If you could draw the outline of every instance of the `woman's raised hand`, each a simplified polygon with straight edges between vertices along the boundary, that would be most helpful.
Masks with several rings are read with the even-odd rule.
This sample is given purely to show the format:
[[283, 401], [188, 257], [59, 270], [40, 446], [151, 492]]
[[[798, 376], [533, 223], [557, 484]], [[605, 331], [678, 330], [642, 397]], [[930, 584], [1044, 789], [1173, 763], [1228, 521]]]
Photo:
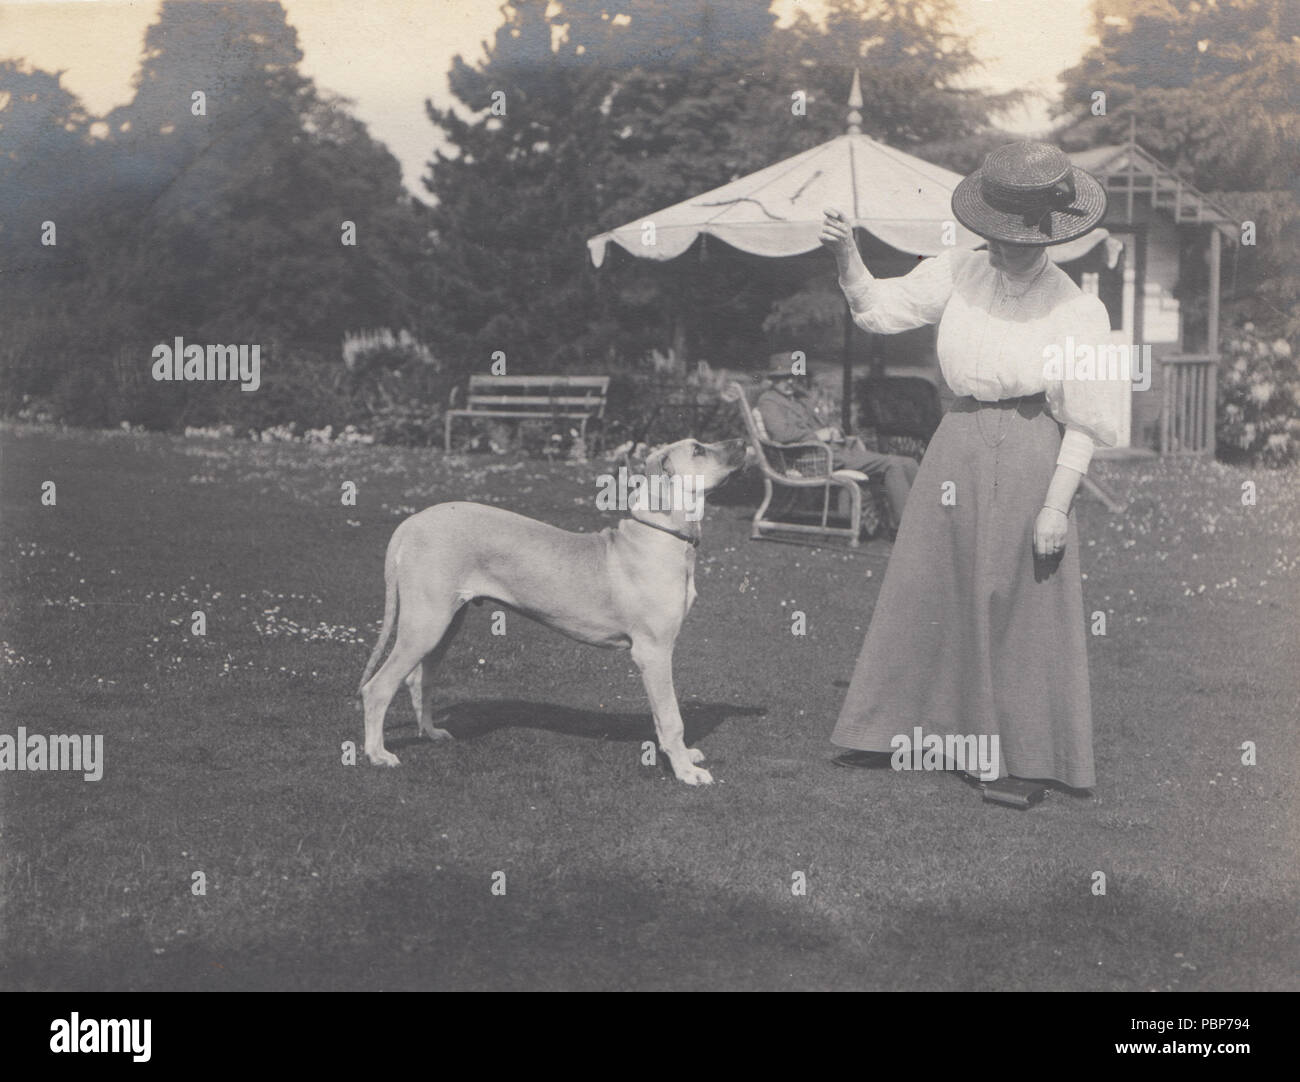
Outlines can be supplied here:
[[860, 259], [853, 237], [852, 228], [846, 215], [838, 209], [829, 207], [824, 209], [824, 218], [819, 238], [822, 245], [832, 252], [841, 270], [850, 265], [856, 256]]

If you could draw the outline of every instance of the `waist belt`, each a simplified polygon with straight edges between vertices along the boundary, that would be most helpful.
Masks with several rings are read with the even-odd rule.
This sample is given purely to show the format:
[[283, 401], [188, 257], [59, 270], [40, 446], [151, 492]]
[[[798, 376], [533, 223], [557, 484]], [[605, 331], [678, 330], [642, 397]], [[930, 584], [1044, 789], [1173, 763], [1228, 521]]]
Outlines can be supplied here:
[[957, 397], [951, 408], [955, 410], [968, 411], [978, 409], [1016, 409], [1022, 406], [1046, 405], [1046, 392], [1040, 392], [1032, 395], [1001, 399], [994, 401], [980, 401], [969, 395]]

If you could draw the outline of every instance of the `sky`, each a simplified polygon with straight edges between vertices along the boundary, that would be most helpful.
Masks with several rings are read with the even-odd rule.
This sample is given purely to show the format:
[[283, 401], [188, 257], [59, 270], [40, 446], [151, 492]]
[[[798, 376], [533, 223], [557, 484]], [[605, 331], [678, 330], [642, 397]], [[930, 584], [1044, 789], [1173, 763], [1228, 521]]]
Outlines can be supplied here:
[[[438, 138], [422, 107], [426, 97], [442, 108], [453, 104], [445, 77], [456, 54], [475, 60], [501, 20], [499, 0], [282, 0], [305, 56], [300, 69], [322, 88], [354, 100], [353, 111], [400, 160], [407, 188], [424, 195], [419, 180]], [[0, 58], [22, 57], [35, 67], [63, 73], [63, 86], [79, 96], [92, 113], [101, 115], [131, 99], [131, 79], [137, 69], [145, 30], [154, 19], [160, 0], [0, 0]], [[957, 0], [961, 30], [972, 37], [974, 49], [985, 65], [977, 80], [991, 90], [1029, 89], [1036, 100], [1001, 121], [1004, 128], [1023, 136], [1041, 133], [1048, 125], [1048, 106], [1059, 91], [1057, 75], [1077, 62], [1090, 43], [1090, 0]], [[774, 7], [785, 23], [799, 7], [815, 17], [821, 0], [778, 0]]]

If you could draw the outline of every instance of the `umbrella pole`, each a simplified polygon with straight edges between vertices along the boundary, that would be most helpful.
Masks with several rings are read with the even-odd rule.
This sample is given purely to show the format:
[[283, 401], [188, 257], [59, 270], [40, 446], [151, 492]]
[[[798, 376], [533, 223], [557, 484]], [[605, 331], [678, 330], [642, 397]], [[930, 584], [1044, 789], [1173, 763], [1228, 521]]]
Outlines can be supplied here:
[[841, 428], [846, 435], [852, 434], [852, 359], [853, 321], [851, 308], [846, 299], [845, 306], [844, 335], [842, 366], [842, 385]]

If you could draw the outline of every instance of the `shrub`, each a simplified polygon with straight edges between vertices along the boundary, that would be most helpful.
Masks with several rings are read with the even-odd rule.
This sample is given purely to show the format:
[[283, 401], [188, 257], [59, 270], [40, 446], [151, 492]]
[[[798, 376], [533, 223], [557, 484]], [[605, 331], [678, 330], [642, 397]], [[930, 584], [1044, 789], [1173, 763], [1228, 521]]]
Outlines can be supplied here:
[[730, 379], [737, 378], [744, 382], [749, 376], [714, 369], [704, 360], [683, 373], [651, 365], [621, 368], [612, 372], [603, 425], [589, 425], [589, 434], [598, 433], [606, 449], [628, 441], [658, 443], [670, 442], [691, 435], [704, 441], [714, 441], [743, 435], [743, 430], [734, 404], [721, 400], [721, 390]]
[[374, 436], [376, 442], [384, 444], [425, 447], [440, 444], [442, 439], [442, 412], [440, 407], [431, 403], [406, 402], [395, 404], [384, 412], [359, 415], [357, 423], [360, 428]]
[[1290, 344], [1283, 338], [1267, 341], [1257, 333], [1253, 323], [1227, 333], [1223, 341], [1217, 410], [1217, 443], [1219, 457], [1229, 461], [1246, 462], [1274, 468], [1288, 465], [1300, 459], [1300, 373]]
[[441, 443], [444, 407], [455, 379], [423, 343], [404, 330], [396, 334], [386, 329], [346, 335], [343, 347], [344, 370], [339, 383], [351, 399], [351, 420], [361, 429], [374, 435], [378, 442], [416, 446], [429, 446]]

